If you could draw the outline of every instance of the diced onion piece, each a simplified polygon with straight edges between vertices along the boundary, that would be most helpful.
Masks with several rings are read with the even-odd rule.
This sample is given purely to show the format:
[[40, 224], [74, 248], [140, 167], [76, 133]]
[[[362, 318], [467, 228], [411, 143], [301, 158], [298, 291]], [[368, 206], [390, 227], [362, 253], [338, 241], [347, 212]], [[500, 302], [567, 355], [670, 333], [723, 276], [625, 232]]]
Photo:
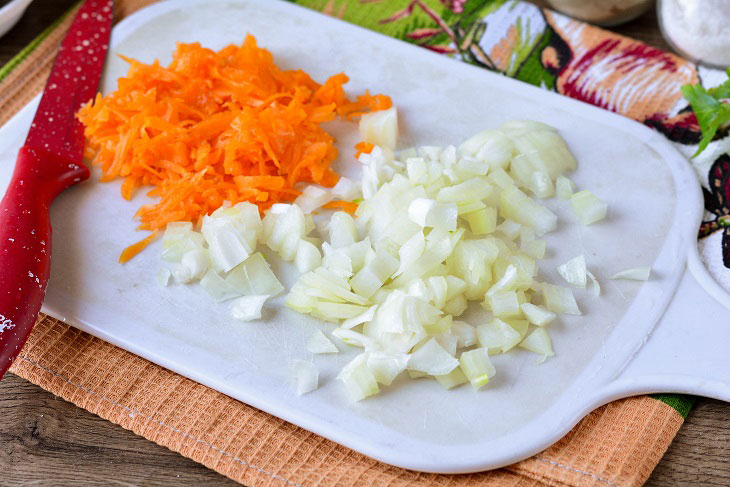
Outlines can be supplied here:
[[511, 140], [498, 130], [485, 130], [474, 135], [468, 139], [459, 146], [459, 152], [464, 155], [473, 157], [478, 160], [488, 163], [491, 168], [507, 168], [515, 150]]
[[361, 333], [356, 332], [352, 330], [340, 328], [336, 328], [332, 333], [332, 335], [340, 339], [348, 345], [364, 348], [367, 350], [376, 350], [379, 348], [375, 340]]
[[499, 292], [512, 291], [516, 289], [516, 285], [518, 278], [518, 270], [515, 265], [509, 264], [505, 269], [501, 278], [493, 285], [489, 289], [486, 294], [487, 297], [491, 296]]
[[506, 220], [499, 225], [495, 228], [506, 236], [511, 240], [514, 240], [520, 233], [522, 225], [516, 222], [510, 220]]
[[424, 372], [413, 370], [407, 370], [407, 372], [408, 376], [412, 379], [416, 379], [428, 377], [430, 375]]
[[530, 180], [529, 188], [537, 198], [548, 198], [552, 196], [555, 190], [553, 183], [548, 174], [542, 171], [536, 171], [532, 173]]
[[571, 205], [578, 219], [585, 225], [589, 225], [605, 218], [607, 213], [608, 205], [588, 190], [584, 190], [571, 195]]
[[361, 400], [371, 395], [377, 394], [379, 390], [378, 384], [374, 375], [367, 366], [368, 354], [362, 353], [356, 357], [344, 367], [338, 375], [337, 379], [343, 382], [352, 400], [357, 401]]
[[496, 239], [487, 238], [476, 240], [468, 240], [457, 243], [447, 261], [450, 271], [466, 282], [465, 297], [468, 299], [478, 299], [483, 297], [491, 283], [491, 266], [499, 253], [499, 249], [496, 243]]
[[451, 333], [457, 337], [457, 348], [464, 348], [469, 347], [475, 344], [477, 340], [476, 328], [473, 326], [463, 321], [454, 320], [451, 329]]
[[213, 265], [219, 270], [227, 272], [247, 258], [254, 252], [256, 243], [262, 230], [262, 225], [257, 206], [247, 202], [243, 202], [229, 208], [220, 208], [211, 214], [204, 217], [202, 222], [201, 231], [208, 246], [208, 251]]
[[372, 270], [373, 274], [379, 279], [384, 282], [388, 279], [398, 270], [399, 264], [398, 260], [387, 252], [385, 251], [377, 251], [375, 254], [375, 258], [366, 264], [363, 269], [367, 268]]
[[190, 250], [203, 249], [205, 240], [201, 233], [193, 231], [192, 223], [188, 222], [171, 222], [167, 224], [162, 240], [162, 259], [168, 262], [172, 262], [179, 263], [183, 255]]
[[518, 332], [521, 337], [525, 336], [529, 327], [529, 323], [527, 320], [515, 319], [504, 319], [503, 321], [513, 328], [514, 330]]
[[350, 283], [354, 292], [366, 298], [370, 297], [382, 286], [385, 281], [393, 275], [399, 266], [399, 261], [386, 252], [382, 251], [377, 253], [375, 258], [369, 263], [364, 266], [352, 279]]
[[411, 157], [406, 160], [406, 169], [409, 180], [413, 185], [420, 184], [427, 184], [429, 181], [429, 176], [427, 163], [425, 161], [422, 157]]
[[352, 261], [348, 254], [349, 253], [342, 249], [338, 249], [331, 252], [323, 259], [322, 264], [323, 266], [338, 276], [347, 279], [353, 275]]
[[520, 311], [520, 304], [517, 295], [515, 291], [498, 291], [486, 297], [486, 300], [494, 316], [499, 317], [513, 317], [519, 315]]
[[534, 170], [541, 170], [547, 172], [551, 179], [555, 179], [559, 175], [566, 171], [575, 170], [577, 162], [570, 152], [564, 140], [553, 128], [541, 123], [532, 121], [512, 121], [505, 124], [499, 129], [510, 137], [520, 157], [524, 158]]
[[379, 146], [395, 149], [397, 141], [398, 131], [398, 120], [396, 106], [391, 108], [362, 115], [359, 125], [359, 130], [363, 141]]
[[286, 204], [274, 204], [264, 218], [262, 235], [265, 237], [265, 243], [273, 250], [277, 251], [285, 261], [293, 261], [296, 253], [298, 241], [304, 237], [307, 225], [305, 216], [301, 209], [298, 205]]
[[426, 242], [424, 237], [423, 230], [416, 233], [403, 244], [398, 251], [400, 261], [398, 269], [393, 276], [397, 276], [403, 273], [406, 269], [420, 258], [424, 251]]
[[226, 283], [238, 292], [245, 295], [264, 295], [275, 296], [284, 291], [284, 287], [278, 280], [261, 253], [255, 253], [228, 273], [225, 278]]
[[469, 202], [457, 203], [457, 207], [459, 216], [465, 217], [474, 212], [488, 207], [486, 204], [480, 201], [467, 201]]
[[345, 250], [350, 258], [353, 273], [357, 273], [365, 264], [366, 258], [368, 251], [372, 252], [372, 250], [369, 239], [367, 237], [362, 241], [349, 245]]
[[560, 313], [578, 315], [582, 314], [578, 307], [572, 292], [569, 288], [564, 287], [547, 283], [542, 283], [542, 292], [545, 299], [546, 308], [556, 313]]
[[529, 303], [522, 303], [520, 306], [523, 313], [530, 323], [537, 326], [544, 326], [553, 321], [556, 317], [555, 313], [540, 306]]
[[555, 188], [557, 197], [562, 200], [569, 200], [573, 194], [575, 190], [575, 184], [568, 178], [562, 175], [561, 175], [556, 178]]
[[358, 239], [356, 224], [352, 217], [347, 212], [337, 211], [331, 217], [329, 223], [329, 236], [330, 244], [335, 248], [345, 247], [355, 243]]
[[589, 279], [591, 280], [592, 284], [592, 292], [595, 296], [599, 296], [601, 292], [601, 288], [599, 283], [595, 276], [588, 269], [586, 272]]
[[529, 256], [535, 259], [541, 259], [544, 257], [546, 250], [546, 241], [541, 239], [537, 239], [525, 242], [521, 242], [520, 250]]
[[372, 306], [362, 313], [354, 317], [344, 320], [341, 325], [341, 328], [347, 329], [351, 329], [363, 323], [370, 322], [374, 317], [378, 306], [377, 304]]
[[320, 330], [316, 330], [308, 339], [306, 345], [306, 349], [310, 352], [316, 354], [321, 354], [338, 353], [339, 351], [333, 342]]
[[261, 318], [262, 314], [262, 309], [264, 302], [270, 297], [267, 295], [252, 295], [250, 296], [243, 296], [236, 299], [231, 306], [231, 315], [234, 319], [245, 322]]
[[[455, 356], [457, 351], [458, 345], [458, 336], [446, 332], [434, 336], [435, 339], [442, 348], [447, 351], [450, 355]], [[449, 322], [451, 321], [451, 317], [449, 315]]]
[[311, 313], [319, 301], [318, 301], [317, 297], [309, 295], [304, 288], [297, 283], [292, 288], [285, 301], [285, 305], [301, 313]]
[[181, 265], [188, 269], [191, 280], [197, 280], [203, 277], [209, 266], [209, 260], [207, 251], [203, 249], [196, 249], [186, 252], [181, 259]]
[[311, 313], [315, 316], [326, 320], [335, 322], [342, 319], [349, 319], [358, 316], [367, 311], [365, 306], [347, 303], [336, 303], [325, 301], [318, 301]]
[[404, 353], [394, 353], [373, 351], [368, 354], [367, 363], [367, 367], [372, 373], [377, 382], [386, 385], [390, 385], [397, 376], [406, 369], [409, 357], [409, 355]]
[[486, 178], [482, 177], [474, 177], [455, 185], [442, 188], [438, 191], [436, 201], [443, 202], [464, 203], [469, 202], [480, 201], [488, 197], [492, 193], [493, 188]]
[[649, 279], [651, 271], [651, 266], [639, 266], [637, 267], [631, 268], [620, 271], [609, 278], [612, 279], [625, 279], [630, 280], [645, 281]]
[[315, 365], [311, 362], [300, 360], [294, 360], [291, 364], [291, 368], [295, 381], [297, 394], [301, 396], [318, 388], [318, 371]]
[[384, 281], [378, 278], [374, 273], [371, 268], [366, 266], [354, 276], [350, 282], [354, 292], [365, 298], [370, 298], [378, 291], [383, 284]]
[[471, 232], [475, 235], [485, 235], [494, 232], [497, 226], [497, 210], [493, 207], [486, 207], [467, 214], [466, 219], [470, 226]]
[[520, 229], [520, 242], [522, 245], [535, 240], [535, 232], [531, 227], [523, 226]]
[[487, 384], [490, 378], [494, 376], [496, 371], [490, 360], [487, 348], [476, 348], [476, 349], [468, 351], [462, 353], [459, 360], [460, 367], [466, 377], [474, 388], [478, 389]]
[[441, 203], [431, 199], [425, 198], [416, 198], [410, 204], [408, 208], [408, 215], [409, 219], [422, 227], [430, 227], [439, 228], [450, 231], [455, 231], [457, 226], [458, 208], [456, 204], [452, 203]]
[[320, 265], [322, 261], [322, 258], [319, 249], [312, 243], [306, 240], [298, 240], [295, 262], [297, 269], [300, 273], [305, 273], [314, 269]]
[[457, 295], [449, 300], [444, 304], [443, 311], [453, 316], [459, 316], [465, 312], [468, 306], [467, 298], [463, 295]]
[[170, 282], [171, 278], [171, 273], [169, 269], [163, 267], [158, 270], [157, 277], [157, 281], [159, 285], [164, 286], [168, 286]]
[[330, 190], [332, 195], [337, 198], [344, 201], [351, 201], [355, 200], [361, 196], [361, 192], [360, 187], [351, 180], [345, 177], [340, 177], [337, 183]]
[[432, 338], [412, 353], [408, 362], [408, 369], [419, 371], [432, 375], [446, 375], [459, 365], [459, 361], [446, 351], [438, 342], [435, 338]]
[[328, 203], [334, 199], [332, 192], [313, 185], [308, 185], [303, 191], [295, 200], [294, 204], [298, 205], [302, 210], [304, 214], [309, 214]]
[[434, 376], [434, 377], [441, 385], [447, 389], [450, 389], [459, 385], [469, 382], [461, 367], [457, 367], [447, 374]]
[[191, 222], [177, 221], [175, 222], [171, 222], [166, 225], [165, 231], [162, 240], [163, 244], [163, 248], [165, 248], [176, 241], [178, 239], [182, 237], [186, 237], [188, 233], [193, 231], [193, 226]]
[[360, 305], [365, 305], [369, 303], [367, 299], [350, 291], [350, 287], [347, 280], [335, 274], [323, 267], [319, 267], [313, 271], [302, 275], [296, 285], [301, 285], [305, 289], [307, 294], [311, 296], [316, 296], [325, 300], [335, 302], [347, 302]]
[[226, 282], [215, 270], [209, 269], [200, 281], [201, 287], [215, 300], [219, 302], [241, 296], [243, 293], [233, 288], [230, 283]]
[[505, 170], [501, 168], [497, 168], [489, 173], [488, 180], [503, 190], [515, 185], [514, 181], [511, 177]]
[[522, 340], [522, 335], [507, 323], [500, 319], [494, 319], [488, 323], [481, 325], [476, 328], [478, 342], [480, 346], [492, 354], [505, 353], [518, 344]]
[[179, 284], [183, 284], [188, 283], [192, 280], [192, 276], [189, 268], [180, 264], [174, 264], [171, 268], [171, 274], [175, 282]]
[[587, 281], [587, 269], [584, 255], [582, 254], [558, 266], [557, 270], [561, 277], [568, 283], [577, 288], [585, 289]]
[[538, 204], [526, 195], [516, 187], [513, 186], [506, 189], [501, 193], [500, 200], [500, 213], [503, 217], [511, 219], [519, 223], [533, 227], [537, 235], [542, 235], [555, 229], [557, 224], [557, 216], [545, 207]]
[[543, 358], [539, 361], [542, 362], [548, 357], [554, 356], [551, 340], [547, 332], [544, 328], [536, 328], [529, 334], [525, 338], [519, 345], [519, 347], [526, 349], [539, 355]]
[[211, 260], [216, 267], [223, 272], [227, 272], [248, 258], [253, 249], [247, 243], [239, 234], [233, 225], [229, 222], [225, 220], [211, 217], [206, 215], [203, 219], [202, 231], [207, 243]]
[[446, 299], [448, 300], [464, 293], [466, 289], [466, 282], [458, 277], [451, 275], [446, 275], [445, 279], [447, 283], [447, 290]]
[[430, 292], [432, 304], [438, 308], [443, 308], [445, 302], [448, 289], [448, 284], [444, 276], [431, 276], [426, 279], [426, 284]]

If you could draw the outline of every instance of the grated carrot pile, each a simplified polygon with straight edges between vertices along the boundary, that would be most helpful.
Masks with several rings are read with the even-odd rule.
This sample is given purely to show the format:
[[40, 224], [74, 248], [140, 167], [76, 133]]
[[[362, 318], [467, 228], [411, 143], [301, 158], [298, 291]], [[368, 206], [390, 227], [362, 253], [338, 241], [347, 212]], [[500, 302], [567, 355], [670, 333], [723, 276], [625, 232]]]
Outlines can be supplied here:
[[[156, 203], [142, 206], [136, 214], [142, 230], [158, 231], [174, 220], [197, 222], [227, 201], [233, 204], [243, 201], [255, 202], [262, 211], [275, 203], [293, 201], [299, 193], [295, 188], [297, 182], [312, 182], [331, 188], [340, 177], [329, 167], [337, 154], [333, 138], [319, 125], [338, 117], [351, 119], [372, 111], [387, 109], [393, 104], [386, 95], [370, 95], [367, 91], [353, 100], [348, 99], [342, 86], [349, 81], [345, 74], [336, 74], [320, 85], [302, 70], [282, 70], [277, 67], [270, 52], [257, 46], [255, 37], [248, 35], [241, 46], [231, 45], [216, 52], [196, 44], [179, 43], [168, 68], [156, 62], [150, 65], [125, 58], [131, 65], [127, 76], [119, 79], [117, 90], [105, 96], [98, 95], [78, 112], [78, 117], [83, 124], [93, 162], [102, 168], [102, 182], [122, 178], [121, 194], [128, 201], [141, 186], [154, 186], [148, 195], [160, 198]], [[133, 250], [138, 251], [149, 241], [145, 239]]]

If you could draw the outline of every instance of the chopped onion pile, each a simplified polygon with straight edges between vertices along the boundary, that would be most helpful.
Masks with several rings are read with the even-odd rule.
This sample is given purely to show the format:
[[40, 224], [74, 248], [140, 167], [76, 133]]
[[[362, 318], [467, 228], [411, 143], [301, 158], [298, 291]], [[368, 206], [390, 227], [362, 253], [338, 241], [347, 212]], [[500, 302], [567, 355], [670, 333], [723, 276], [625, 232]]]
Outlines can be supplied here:
[[224, 301], [237, 298], [230, 307], [231, 317], [241, 321], [248, 321], [261, 318], [262, 307], [267, 298], [280, 294], [284, 289], [261, 254], [254, 251], [264, 228], [256, 205], [244, 202], [231, 207], [222, 208], [204, 217], [200, 232], [194, 231], [191, 223], [177, 222], [168, 224], [162, 240], [162, 259], [170, 264], [170, 268], [163, 268], [158, 273], [158, 281], [163, 285], [167, 285], [171, 278], [178, 283], [200, 282], [201, 287], [216, 301]]
[[[499, 129], [480, 132], [457, 147], [424, 146], [393, 153], [394, 141], [390, 136], [377, 135], [384, 143], [358, 158], [363, 165], [362, 196], [355, 218], [341, 211], [333, 214], [327, 227], [327, 239], [322, 245], [321, 263], [314, 258], [286, 297], [286, 304], [293, 309], [339, 325], [331, 335], [363, 351], [338, 374], [355, 401], [371, 395], [406, 371], [410, 377], [433, 377], [447, 389], [466, 383], [480, 389], [496, 373], [489, 356], [507, 352], [519, 345], [544, 359], [554, 354], [545, 326], [555, 319], [557, 313], [581, 314], [570, 289], [537, 281], [538, 262], [545, 254], [545, 242], [540, 237], [556, 228], [557, 216], [535, 199], [554, 196], [557, 178], [576, 165], [562, 138], [551, 128], [538, 122], [510, 122]], [[274, 208], [264, 219], [264, 240], [286, 260], [294, 259], [293, 244], [281, 243], [266, 221], [285, 217]], [[494, 316], [485, 323], [468, 323], [455, 319], [465, 312], [469, 302], [478, 302]], [[302, 220], [287, 224], [287, 239], [303, 241], [305, 225]], [[377, 114], [377, 126], [367, 128], [370, 140], [383, 128], [392, 135], [386, 112]], [[324, 348], [322, 338], [315, 333], [307, 347], [317, 353]]]
[[[394, 153], [397, 140], [397, 112], [392, 109], [363, 116], [359, 127], [364, 141], [374, 145], [372, 150], [359, 156], [363, 168], [360, 186], [343, 177], [332, 190], [309, 186], [293, 204], [274, 204], [261, 221], [255, 206], [245, 203], [221, 209], [204, 218], [200, 233], [184, 222], [169, 224], [163, 240], [163, 259], [171, 263], [170, 269], [157, 275], [160, 283], [200, 281], [201, 286], [218, 302], [236, 298], [231, 308], [233, 316], [244, 321], [259, 318], [265, 298], [279, 294], [283, 288], [255, 246], [265, 244], [302, 273], [286, 297], [286, 306], [337, 325], [331, 336], [362, 350], [338, 375], [354, 401], [371, 396], [406, 371], [411, 378], [432, 377], [447, 389], [469, 382], [476, 390], [486, 385], [496, 372], [489, 356], [508, 352], [518, 346], [539, 355], [541, 361], [554, 354], [546, 326], [560, 314], [582, 314], [570, 288], [538, 281], [538, 261], [545, 256], [546, 243], [541, 237], [557, 227], [557, 216], [537, 200], [554, 196], [571, 200], [574, 211], [585, 225], [604, 218], [607, 206], [587, 190], [573, 194], [574, 184], [562, 174], [576, 168], [576, 162], [559, 133], [545, 124], [529, 121], [508, 122], [498, 129], [481, 131], [457, 147], [422, 146]], [[334, 212], [320, 232], [325, 241], [308, 235], [316, 228], [311, 214], [335, 198], [352, 199], [363, 197], [354, 218], [345, 212]], [[585, 289], [588, 277], [600, 293], [597, 281], [587, 269], [583, 255], [559, 267], [558, 272], [571, 285]], [[294, 369], [300, 395], [318, 386], [316, 369], [308, 362], [296, 362]], [[306, 349], [315, 354], [338, 353], [338, 347], [320, 330], [308, 338]], [[478, 324], [458, 320], [472, 302], [479, 304], [492, 315]]]

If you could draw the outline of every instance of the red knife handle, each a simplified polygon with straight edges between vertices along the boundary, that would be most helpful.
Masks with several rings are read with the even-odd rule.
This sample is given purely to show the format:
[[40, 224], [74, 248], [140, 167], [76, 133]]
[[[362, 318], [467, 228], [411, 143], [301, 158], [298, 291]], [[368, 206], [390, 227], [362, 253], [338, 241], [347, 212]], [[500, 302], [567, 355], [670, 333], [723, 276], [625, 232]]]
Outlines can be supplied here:
[[70, 185], [88, 178], [89, 172], [85, 166], [65, 161], [47, 152], [23, 146], [19, 152], [13, 176], [4, 197], [0, 203], [0, 379], [24, 345], [36, 320], [44, 298], [49, 275], [51, 251], [51, 229], [49, 207], [55, 196]]

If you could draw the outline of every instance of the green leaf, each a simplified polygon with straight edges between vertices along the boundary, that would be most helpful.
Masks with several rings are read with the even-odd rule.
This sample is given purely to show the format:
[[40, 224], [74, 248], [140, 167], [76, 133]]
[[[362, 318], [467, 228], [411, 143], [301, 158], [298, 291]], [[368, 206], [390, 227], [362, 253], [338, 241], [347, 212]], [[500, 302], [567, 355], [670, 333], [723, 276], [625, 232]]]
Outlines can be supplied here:
[[700, 126], [702, 137], [697, 150], [693, 157], [695, 157], [702, 152], [713, 139], [718, 130], [726, 124], [730, 123], [730, 82], [730, 67], [727, 72], [729, 79], [721, 85], [707, 90], [700, 85], [685, 85], [681, 88], [683, 96], [690, 104]]
[[730, 121], [730, 104], [725, 102], [720, 101], [709, 93], [700, 85], [686, 85], [682, 87], [683, 95], [691, 105], [700, 126], [702, 133], [702, 138], [694, 157], [701, 153], [713, 139], [718, 129]]

